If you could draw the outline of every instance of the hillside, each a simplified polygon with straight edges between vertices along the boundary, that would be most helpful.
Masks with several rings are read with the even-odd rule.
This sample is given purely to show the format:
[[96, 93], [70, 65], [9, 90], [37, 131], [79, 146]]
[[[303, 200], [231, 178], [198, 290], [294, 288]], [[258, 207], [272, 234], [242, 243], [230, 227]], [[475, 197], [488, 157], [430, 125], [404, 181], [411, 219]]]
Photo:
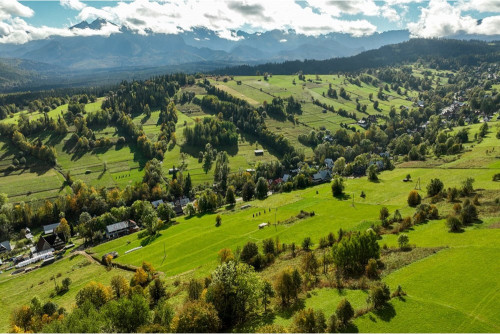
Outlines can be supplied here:
[[375, 50], [366, 51], [354, 56], [336, 59], [320, 60], [288, 61], [281, 63], [273, 63], [251, 66], [230, 67], [216, 71], [215, 73], [231, 75], [255, 75], [255, 73], [292, 74], [300, 72], [307, 73], [333, 73], [349, 71], [358, 71], [363, 69], [402, 64], [414, 62], [421, 58], [426, 59], [435, 59], [438, 66], [445, 69], [450, 67], [450, 63], [454, 62], [461, 65], [475, 65], [484, 60], [491, 61], [498, 58], [499, 44], [495, 42], [466, 41], [439, 39], [412, 39], [408, 41], [392, 45], [383, 46]]
[[[191, 75], [179, 73], [129, 81], [108, 88], [5, 95], [0, 110], [0, 240], [9, 240], [15, 249], [1, 253], [0, 304], [5, 311], [0, 317], [0, 331], [21, 330], [39, 332], [196, 332], [203, 328], [213, 332], [499, 332], [499, 296], [498, 221], [500, 217], [499, 197], [500, 85], [499, 64], [486, 56], [497, 47], [477, 42], [477, 64], [464, 66], [463, 61], [451, 56], [468, 53], [458, 49], [465, 44], [452, 42], [453, 48], [426, 52], [431, 56], [396, 66], [383, 66], [356, 72], [283, 75], [264, 73], [257, 76]], [[43, 226], [59, 222], [57, 230], [68, 246], [55, 252], [54, 263], [38, 267], [39, 262], [15, 269], [14, 256], [29, 258], [30, 241], [25, 237], [28, 226], [35, 242], [43, 239]], [[397, 47], [403, 58], [413, 59], [416, 40]], [[435, 67], [436, 55], [449, 55], [449, 68]], [[393, 51], [377, 51], [386, 56]]]

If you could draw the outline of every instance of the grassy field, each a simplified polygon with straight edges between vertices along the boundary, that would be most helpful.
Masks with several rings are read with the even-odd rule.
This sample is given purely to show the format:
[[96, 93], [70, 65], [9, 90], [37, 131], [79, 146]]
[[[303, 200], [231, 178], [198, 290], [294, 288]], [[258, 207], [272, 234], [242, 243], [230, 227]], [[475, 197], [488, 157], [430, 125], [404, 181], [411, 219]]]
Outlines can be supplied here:
[[[439, 177], [446, 187], [459, 186], [466, 177], [473, 176], [475, 189], [479, 189], [488, 206], [479, 207], [482, 224], [477, 224], [458, 234], [449, 233], [442, 219], [413, 227], [408, 233], [411, 243], [417, 247], [446, 247], [439, 252], [392, 272], [382, 279], [394, 290], [400, 284], [408, 295], [403, 299], [393, 299], [387, 308], [357, 318], [354, 323], [356, 329], [363, 332], [426, 332], [498, 332], [500, 328], [500, 311], [496, 306], [500, 300], [500, 284], [497, 273], [500, 269], [499, 250], [500, 231], [498, 227], [500, 208], [492, 202], [494, 198], [500, 198], [500, 191], [497, 183], [492, 182], [492, 176], [500, 171], [497, 157], [484, 157], [484, 150], [498, 146], [498, 141], [491, 132], [480, 144], [469, 144], [469, 150], [456, 160], [426, 167], [399, 168], [381, 173], [379, 183], [369, 182], [364, 178], [346, 180], [346, 192], [351, 198], [344, 201], [332, 198], [329, 184], [287, 194], [276, 194], [264, 201], [253, 201], [250, 208], [242, 210], [238, 204], [234, 210], [221, 209], [222, 225], [216, 229], [214, 215], [178, 219], [178, 224], [162, 231], [158, 238], [148, 243], [146, 239], [139, 239], [137, 234], [123, 237], [92, 249], [100, 255], [115, 249], [121, 255], [116, 261], [138, 265], [144, 260], [150, 261], [167, 275], [205, 276], [217, 265], [217, 251], [225, 246], [234, 249], [250, 241], [257, 242], [266, 238], [279, 236], [281, 243], [301, 242], [304, 237], [312, 236], [314, 242], [331, 231], [335, 232], [340, 228], [347, 230], [364, 230], [377, 220], [379, 208], [386, 205], [391, 213], [397, 208], [404, 215], [412, 215], [414, 210], [406, 205], [406, 196], [420, 177], [422, 193], [425, 197], [425, 187], [431, 178]], [[303, 306], [323, 310], [328, 317], [333, 312], [340, 299], [347, 297], [357, 309], [366, 306], [366, 293], [356, 290], [337, 291], [329, 289], [313, 290], [304, 301]], [[283, 220], [298, 213], [300, 209], [317, 213], [314, 217], [297, 221], [289, 225], [279, 225], [259, 230], [257, 224], [267, 221]], [[293, 314], [277, 312], [269, 321], [283, 325], [291, 325]], [[397, 247], [397, 235], [388, 234], [379, 243]], [[451, 212], [451, 204], [443, 202], [438, 204], [442, 217]], [[144, 248], [122, 256], [125, 251], [142, 244]], [[405, 183], [400, 181], [410, 172], [414, 183]], [[367, 195], [365, 200], [358, 197], [362, 190]], [[460, 162], [471, 167], [456, 166]]]
[[[117, 251], [119, 255], [115, 262], [136, 265], [149, 261], [166, 276], [169, 287], [173, 280], [207, 276], [218, 265], [217, 252], [222, 248], [237, 249], [250, 240], [259, 243], [264, 239], [278, 237], [281, 242], [300, 244], [305, 237], [311, 237], [316, 245], [320, 237], [339, 230], [365, 230], [378, 221], [379, 211], [384, 205], [392, 213], [397, 209], [405, 216], [412, 216], [416, 209], [407, 206], [407, 194], [420, 182], [420, 194], [425, 197], [427, 185], [432, 178], [440, 178], [446, 187], [459, 187], [468, 176], [475, 179], [474, 187], [481, 196], [479, 210], [482, 222], [466, 228], [462, 233], [448, 233], [443, 219], [451, 210], [452, 204], [444, 202], [437, 203], [442, 218], [413, 227], [407, 232], [411, 244], [418, 248], [443, 248], [434, 254], [420, 259], [389, 273], [381, 278], [394, 290], [399, 284], [407, 294], [403, 299], [392, 299], [387, 308], [355, 318], [352, 330], [363, 332], [500, 332], [500, 281], [497, 274], [500, 270], [500, 208], [493, 200], [500, 198], [500, 183], [492, 181], [493, 174], [500, 173], [500, 140], [495, 137], [500, 121], [489, 122], [490, 131], [480, 143], [472, 140], [479, 129], [480, 124], [468, 126], [470, 140], [462, 154], [419, 161], [399, 163], [396, 169], [380, 173], [378, 182], [369, 182], [366, 177], [345, 179], [346, 199], [340, 200], [332, 197], [330, 183], [303, 190], [273, 195], [265, 200], [248, 202], [250, 208], [242, 209], [243, 203], [217, 210], [222, 217], [222, 225], [215, 228], [215, 213], [181, 218], [153, 239], [133, 234], [96, 246], [91, 250], [99, 256], [111, 251]], [[292, 95], [304, 101], [299, 125], [272, 119], [265, 120], [269, 127], [284, 134], [295, 144], [309, 154], [313, 151], [297, 142], [298, 135], [320, 127], [335, 130], [343, 123], [355, 122], [334, 113], [322, 113], [321, 109], [310, 102], [312, 97], [352, 112], [355, 108], [355, 98], [368, 105], [368, 113], [388, 113], [390, 105], [412, 105], [406, 98], [389, 91], [389, 100], [381, 102], [381, 111], [375, 111], [367, 101], [370, 93], [377, 94], [377, 88], [364, 84], [360, 87], [348, 83], [343, 76], [322, 76], [320, 81], [314, 76], [305, 76], [313, 82], [299, 82], [297, 76], [273, 76], [268, 82], [256, 77], [239, 77], [227, 82], [215, 82], [218, 86], [256, 106], [277, 96], [286, 97]], [[53, 299], [61, 306], [71, 308], [77, 290], [93, 279], [107, 284], [116, 271], [107, 271], [95, 264], [81, 267], [84, 257], [78, 256], [18, 277], [0, 274], [0, 307], [5, 310], [0, 317], [0, 331], [8, 331], [8, 315], [14, 307], [28, 302], [35, 295], [47, 301], [53, 288], [50, 276], [61, 272], [61, 278], [70, 277], [73, 282], [69, 292]], [[58, 153], [58, 164], [60, 169], [95, 186], [125, 186], [142, 179], [145, 160], [133, 145], [118, 147], [76, 155], [65, 150], [64, 145], [70, 134], [62, 138], [52, 138], [49, 133], [43, 140], [54, 144]], [[61, 187], [64, 179], [55, 169], [38, 166], [15, 171], [0, 177], [1, 191], [8, 193], [12, 201], [33, 200], [56, 196], [69, 190]], [[187, 104], [178, 107], [180, 111], [177, 126], [177, 143], [166, 152], [163, 167], [167, 175], [169, 168], [183, 164], [195, 183], [211, 183], [213, 172], [204, 173], [197, 158], [199, 149], [184, 146], [183, 127], [192, 125], [197, 117], [208, 116], [198, 106]], [[328, 318], [342, 298], [347, 298], [357, 310], [366, 306], [367, 293], [360, 290], [337, 290], [326, 288], [315, 289], [304, 295], [300, 307], [322, 310]], [[234, 150], [229, 152], [231, 172], [250, 168], [260, 161], [269, 161], [277, 158], [258, 143], [258, 139], [243, 136]], [[133, 120], [142, 126], [149, 138], [154, 139], [159, 131], [157, 123], [160, 111], [153, 111], [151, 117], [138, 116]], [[351, 100], [333, 100], [322, 96], [330, 83], [338, 90], [343, 86], [351, 96]], [[293, 312], [277, 311], [264, 322], [288, 326], [292, 323]], [[0, 140], [0, 168], [9, 164], [16, 156], [7, 142]], [[298, 214], [301, 210], [315, 212], [314, 216], [285, 224], [280, 222]], [[397, 247], [397, 234], [386, 234], [380, 241], [380, 246]], [[118, 137], [116, 128], [98, 129], [98, 137]], [[263, 157], [255, 157], [253, 151], [261, 147], [266, 151]], [[181, 303], [185, 295], [180, 292], [171, 302]], [[262, 221], [273, 224], [263, 229], [257, 227]], [[259, 324], [248, 324], [245, 330], [255, 330]], [[410, 173], [413, 182], [401, 182]], [[144, 247], [128, 254], [124, 252], [139, 246]], [[196, 87], [196, 93], [200, 98], [205, 92]], [[265, 271], [260, 274], [266, 277], [274, 275]], [[423, 75], [419, 69], [414, 70], [419, 75]], [[359, 197], [363, 191], [367, 198]], [[108, 169], [102, 169], [105, 161]]]
[[[294, 125], [290, 122], [283, 122], [270, 119], [266, 122], [270, 128], [285, 135], [295, 144], [303, 148], [306, 154], [312, 154], [311, 149], [299, 143], [297, 139], [298, 135], [308, 133], [313, 129], [317, 130], [322, 129], [334, 131], [340, 128], [340, 123], [355, 125], [356, 121], [350, 118], [346, 118], [332, 112], [323, 113], [323, 108], [312, 103], [313, 98], [334, 107], [336, 111], [341, 108], [351, 113], [355, 113], [358, 119], [372, 115], [388, 116], [391, 106], [395, 106], [397, 111], [401, 105], [411, 107], [414, 102], [407, 100], [415, 98], [418, 94], [410, 89], [406, 96], [398, 94], [394, 91], [384, 91], [388, 99], [382, 100], [377, 99], [378, 87], [363, 83], [359, 86], [350, 83], [344, 75], [320, 75], [318, 80], [315, 75], [305, 75], [305, 81], [299, 81], [298, 76], [286, 75], [274, 75], [266, 81], [262, 77], [250, 76], [235, 77], [227, 82], [211, 80], [217, 87], [247, 101], [254, 106], [260, 105], [265, 101], [269, 102], [275, 97], [287, 98], [292, 95], [302, 103], [303, 114], [298, 116], [300, 124]], [[350, 96], [348, 100], [341, 97], [334, 99], [326, 96], [330, 84], [339, 94], [340, 88], [344, 88]], [[356, 98], [361, 105], [367, 105], [367, 115], [356, 110]], [[373, 100], [379, 100], [379, 109], [375, 110], [373, 106]], [[369, 98], [370, 93], [374, 95], [371, 102]]]
[[[76, 293], [89, 282], [94, 281], [109, 285], [111, 278], [116, 275], [121, 275], [126, 277], [130, 277], [132, 273], [116, 269], [108, 271], [102, 266], [91, 262], [81, 255], [75, 255], [59, 261], [54, 264], [36, 270], [28, 273], [12, 277], [8, 272], [0, 274], [0, 307], [2, 311], [0, 314], [0, 332], [9, 332], [10, 328], [9, 319], [12, 310], [24, 304], [28, 304], [34, 296], [38, 296], [41, 300], [43, 304], [50, 299], [58, 305], [70, 310], [74, 307]], [[69, 277], [72, 281], [69, 291], [62, 295], [56, 295], [52, 298], [49, 297], [55, 290], [54, 281], [49, 278], [56, 275], [56, 281], [59, 286], [64, 278]]]
[[[107, 148], [100, 148], [85, 152], [74, 152], [65, 147], [74, 130], [71, 126], [70, 131], [66, 136], [57, 136], [51, 132], [31, 136], [30, 140], [34, 141], [40, 139], [46, 144], [54, 146], [57, 153], [57, 166], [59, 170], [65, 173], [69, 171], [74, 179], [80, 179], [88, 184], [98, 187], [122, 187], [142, 180], [144, 166], [147, 160], [141, 153], [134, 144], [119, 146], [113, 145]], [[0, 182], [2, 182], [2, 192], [7, 193], [12, 202], [28, 201], [53, 198], [69, 190], [61, 188], [64, 180], [61, 174], [54, 169], [41, 163], [34, 158], [28, 157], [25, 167], [19, 168], [12, 172], [4, 172], [0, 174]], [[171, 145], [165, 154], [163, 167], [167, 176], [169, 168], [183, 166], [184, 173], [190, 173], [194, 184], [206, 183], [211, 184], [213, 180], [213, 169], [205, 173], [202, 168], [202, 164], [198, 162], [198, 153], [204, 148], [185, 147], [184, 142], [183, 131], [184, 127], [193, 125], [196, 118], [211, 116], [203, 113], [199, 107], [192, 104], [178, 105], [181, 111], [178, 115], [177, 132], [176, 130], [177, 145]], [[257, 162], [267, 162], [277, 159], [274, 155], [258, 143], [257, 139], [246, 135], [241, 135], [237, 147], [228, 150], [231, 172], [253, 168]], [[152, 111], [152, 116], [139, 115], [134, 118], [136, 124], [142, 126], [146, 134], [154, 142], [161, 129], [158, 121], [160, 110]], [[20, 158], [15, 147], [5, 140], [0, 140], [0, 171], [5, 169], [12, 164], [15, 158]], [[116, 128], [111, 126], [104, 128], [94, 128], [97, 139], [102, 138], [116, 139], [119, 135]], [[87, 111], [95, 110], [100, 107], [101, 100], [85, 106]], [[49, 112], [49, 116], [53, 116], [68, 108], [66, 104]], [[254, 149], [264, 149], [264, 156], [255, 156]], [[19, 115], [2, 121], [16, 122]], [[33, 183], [34, 176], [41, 182]], [[108, 166], [104, 171], [104, 162]], [[32, 118], [37, 116], [32, 114]]]

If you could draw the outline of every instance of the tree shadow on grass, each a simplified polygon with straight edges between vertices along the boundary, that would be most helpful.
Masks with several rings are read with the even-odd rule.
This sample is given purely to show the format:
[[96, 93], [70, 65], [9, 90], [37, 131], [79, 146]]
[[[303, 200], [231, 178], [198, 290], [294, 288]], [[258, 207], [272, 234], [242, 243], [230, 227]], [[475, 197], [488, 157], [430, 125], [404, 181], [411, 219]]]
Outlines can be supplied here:
[[286, 319], [290, 319], [296, 312], [305, 308], [305, 301], [302, 299], [298, 299], [295, 303], [288, 307], [279, 309], [276, 313], [281, 317]]
[[148, 245], [161, 236], [161, 233], [157, 233], [154, 235], [149, 235], [142, 240], [141, 241], [140, 243], [142, 247], [144, 247]]
[[381, 320], [385, 322], [389, 322], [390, 320], [396, 316], [396, 312], [392, 304], [388, 302], [385, 306], [372, 312]]
[[261, 316], [257, 316], [253, 317], [243, 324], [238, 326], [234, 328], [236, 332], [243, 333], [256, 333], [260, 327], [267, 325], [273, 324], [276, 317], [276, 314], [272, 312], [267, 312], [269, 313], [266, 313]]
[[141, 120], [141, 124], [143, 124], [147, 123], [147, 122], [150, 118], [152, 116], [148, 115], [145, 115]]
[[343, 193], [343, 194], [336, 196], [333, 197], [337, 199], [340, 200], [347, 200], [351, 199], [351, 195]]
[[353, 323], [351, 322], [344, 327], [339, 330], [339, 332], [344, 333], [358, 333], [359, 331], [358, 327]]

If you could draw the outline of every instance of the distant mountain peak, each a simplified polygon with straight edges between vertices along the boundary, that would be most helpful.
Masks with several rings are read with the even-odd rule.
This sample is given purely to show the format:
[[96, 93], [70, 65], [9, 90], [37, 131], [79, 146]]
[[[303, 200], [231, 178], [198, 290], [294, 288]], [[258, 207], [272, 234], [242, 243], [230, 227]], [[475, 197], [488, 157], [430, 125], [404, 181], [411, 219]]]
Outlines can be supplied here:
[[77, 29], [84, 29], [99, 30], [108, 23], [113, 24], [104, 19], [100, 18], [98, 18], [89, 24], [87, 21], [83, 21], [75, 25], [70, 27], [70, 30]]

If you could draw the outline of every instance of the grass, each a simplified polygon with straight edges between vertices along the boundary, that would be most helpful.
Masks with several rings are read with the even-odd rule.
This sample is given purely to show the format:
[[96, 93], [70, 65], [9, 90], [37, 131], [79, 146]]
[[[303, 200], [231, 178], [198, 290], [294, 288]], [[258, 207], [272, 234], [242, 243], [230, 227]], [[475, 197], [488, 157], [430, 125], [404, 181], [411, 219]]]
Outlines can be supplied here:
[[[25, 274], [21, 274], [17, 276], [10, 276], [10, 272], [0, 274], [0, 307], [2, 311], [0, 314], [0, 331], [5, 332], [10, 332], [9, 318], [12, 310], [24, 304], [29, 304], [31, 299], [37, 295], [43, 303], [47, 302], [49, 299], [61, 307], [71, 310], [74, 305], [76, 293], [89, 282], [94, 281], [109, 285], [111, 278], [116, 275], [121, 275], [126, 277], [130, 277], [132, 273], [116, 269], [108, 271], [102, 266], [94, 263], [88, 263], [88, 265], [82, 265], [89, 261], [81, 255], [77, 255], [73, 257], [66, 258], [51, 265], [33, 271]], [[67, 293], [50, 298], [50, 294], [55, 290], [54, 285], [54, 281], [50, 280], [50, 276], [61, 274], [56, 280], [59, 285], [65, 277], [69, 277], [72, 282]]]

